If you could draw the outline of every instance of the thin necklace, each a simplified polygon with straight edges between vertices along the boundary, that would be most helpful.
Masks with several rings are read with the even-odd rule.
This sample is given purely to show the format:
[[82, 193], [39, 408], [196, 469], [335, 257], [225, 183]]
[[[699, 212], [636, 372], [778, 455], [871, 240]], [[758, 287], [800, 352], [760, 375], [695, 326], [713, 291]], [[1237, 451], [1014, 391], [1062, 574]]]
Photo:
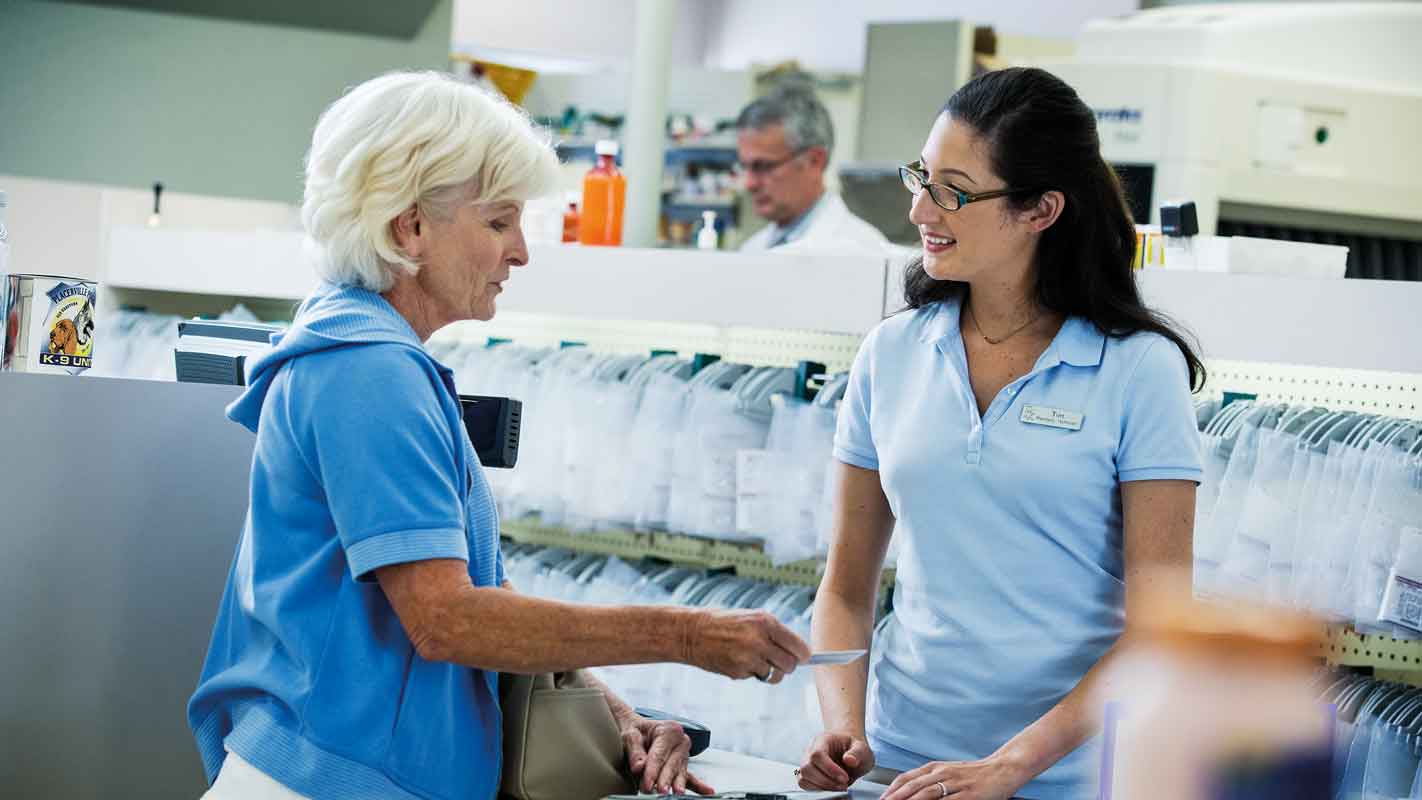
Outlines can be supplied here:
[[1040, 311], [1025, 323], [1004, 336], [994, 339], [986, 335], [979, 325], [972, 308], [969, 303], [967, 309], [970, 320], [975, 328], [985, 341], [992, 345], [997, 345], [1006, 341], [1022, 331], [1038, 320], [1042, 316], [1042, 312]]

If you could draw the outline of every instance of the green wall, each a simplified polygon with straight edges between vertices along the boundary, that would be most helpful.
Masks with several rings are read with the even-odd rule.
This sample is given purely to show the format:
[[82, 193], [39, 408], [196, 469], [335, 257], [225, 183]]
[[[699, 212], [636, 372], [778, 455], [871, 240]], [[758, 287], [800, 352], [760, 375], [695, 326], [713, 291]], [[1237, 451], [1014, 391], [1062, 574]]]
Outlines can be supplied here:
[[411, 40], [64, 3], [0, 0], [0, 174], [138, 187], [160, 180], [172, 191], [288, 202], [300, 201], [302, 161], [318, 114], [348, 86], [391, 69], [447, 69], [453, 0], [440, 0]]

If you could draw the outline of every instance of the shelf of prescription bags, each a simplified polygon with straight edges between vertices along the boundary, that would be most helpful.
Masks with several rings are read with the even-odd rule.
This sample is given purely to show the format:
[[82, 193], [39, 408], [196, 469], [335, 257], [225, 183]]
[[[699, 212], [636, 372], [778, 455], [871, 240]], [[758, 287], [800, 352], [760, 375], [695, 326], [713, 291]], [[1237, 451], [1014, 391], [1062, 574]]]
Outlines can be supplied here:
[[[766, 555], [760, 543], [723, 541], [665, 532], [641, 532], [614, 530], [575, 532], [559, 527], [543, 525], [537, 518], [518, 519], [501, 522], [501, 534], [516, 542], [612, 555], [627, 559], [651, 557], [705, 569], [733, 568], [738, 576], [777, 583], [793, 583], [817, 587], [824, 571], [824, 562], [812, 559], [777, 565]], [[884, 569], [880, 587], [887, 588], [893, 584], [894, 570]]]

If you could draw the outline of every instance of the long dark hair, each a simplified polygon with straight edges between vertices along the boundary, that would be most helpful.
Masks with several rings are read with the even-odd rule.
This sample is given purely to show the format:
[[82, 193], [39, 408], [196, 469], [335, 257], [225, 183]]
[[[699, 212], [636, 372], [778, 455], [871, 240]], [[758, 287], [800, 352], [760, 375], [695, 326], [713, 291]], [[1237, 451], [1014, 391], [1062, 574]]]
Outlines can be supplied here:
[[[1101, 155], [1095, 115], [1068, 84], [1048, 72], [1034, 68], [1009, 68], [980, 75], [953, 94], [941, 112], [970, 127], [988, 143], [992, 168], [1009, 186], [1038, 187], [1006, 198], [1020, 211], [1033, 207], [1047, 190], [1059, 190], [1067, 199], [1060, 217], [1040, 237], [1036, 258], [1036, 300], [1042, 307], [1064, 315], [1084, 317], [1107, 336], [1122, 337], [1141, 331], [1155, 332], [1173, 341], [1187, 360], [1191, 387], [1198, 390], [1205, 382], [1205, 367], [1178, 325], [1142, 303], [1131, 268], [1137, 242], [1134, 225], [1119, 179]], [[921, 257], [909, 264], [904, 278], [907, 308], [914, 309], [953, 297], [965, 297], [966, 283], [936, 280], [926, 273]]]

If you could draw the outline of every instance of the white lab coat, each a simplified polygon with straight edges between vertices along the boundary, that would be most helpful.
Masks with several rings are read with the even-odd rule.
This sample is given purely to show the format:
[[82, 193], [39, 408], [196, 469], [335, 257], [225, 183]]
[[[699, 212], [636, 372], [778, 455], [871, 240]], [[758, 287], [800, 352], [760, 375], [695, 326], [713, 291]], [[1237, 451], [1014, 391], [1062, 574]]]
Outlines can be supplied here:
[[[838, 194], [827, 191], [810, 212], [810, 217], [803, 222], [787, 241], [774, 248], [777, 252], [800, 252], [820, 250], [835, 250], [841, 252], [866, 251], [878, 253], [890, 243], [877, 228], [851, 213]], [[769, 249], [768, 244], [776, 234], [777, 226], [771, 223], [746, 240], [740, 248], [740, 252], [762, 252]]]

